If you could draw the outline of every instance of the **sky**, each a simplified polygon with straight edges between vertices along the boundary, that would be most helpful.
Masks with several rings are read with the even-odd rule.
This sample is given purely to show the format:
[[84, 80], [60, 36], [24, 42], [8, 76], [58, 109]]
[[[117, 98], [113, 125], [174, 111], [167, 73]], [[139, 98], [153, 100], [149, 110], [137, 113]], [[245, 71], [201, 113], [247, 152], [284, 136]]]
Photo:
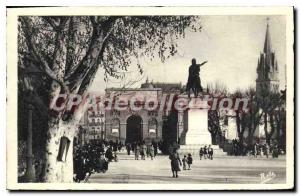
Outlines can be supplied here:
[[[178, 40], [178, 53], [163, 63], [158, 60], [151, 61], [147, 59], [140, 59], [140, 62], [146, 72], [141, 77], [137, 72], [134, 65], [130, 68], [131, 72], [128, 74], [127, 81], [133, 80], [133, 78], [142, 78], [140, 81], [128, 87], [135, 88], [139, 88], [141, 83], [145, 81], [148, 76], [149, 81], [160, 82], [166, 82], [186, 84], [188, 75], [188, 68], [191, 64], [191, 59], [196, 58], [198, 64], [207, 59], [208, 63], [201, 67], [200, 75], [202, 86], [205, 87], [209, 84], [220, 83], [225, 85], [232, 92], [238, 89], [244, 89], [251, 86], [255, 88], [256, 71], [257, 63], [260, 53], [263, 49], [267, 23], [267, 18], [269, 18], [269, 24], [272, 48], [275, 52], [279, 67], [280, 90], [284, 88], [285, 84], [286, 40], [285, 16], [242, 16], [201, 16], [203, 28], [201, 32], [193, 32], [187, 31], [184, 39]], [[104, 82], [103, 71], [100, 67], [89, 90], [92, 91], [104, 91], [105, 88], [112, 87], [121, 87], [124, 81], [111, 80], [106, 83]]]

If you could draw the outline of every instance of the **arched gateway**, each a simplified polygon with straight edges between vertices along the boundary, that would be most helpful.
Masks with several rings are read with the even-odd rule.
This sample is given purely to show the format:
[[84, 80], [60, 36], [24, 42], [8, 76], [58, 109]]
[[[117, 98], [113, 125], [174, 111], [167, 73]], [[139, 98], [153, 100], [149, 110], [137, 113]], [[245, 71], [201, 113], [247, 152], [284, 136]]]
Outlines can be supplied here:
[[130, 143], [132, 142], [141, 141], [143, 137], [142, 136], [142, 118], [140, 116], [136, 115], [129, 116], [126, 122], [126, 142]]

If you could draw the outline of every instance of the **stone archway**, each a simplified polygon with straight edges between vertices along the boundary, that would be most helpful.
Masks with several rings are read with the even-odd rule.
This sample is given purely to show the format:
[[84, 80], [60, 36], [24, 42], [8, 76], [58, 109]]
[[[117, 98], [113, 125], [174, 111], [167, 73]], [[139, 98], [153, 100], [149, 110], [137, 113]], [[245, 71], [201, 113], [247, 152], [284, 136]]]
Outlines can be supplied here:
[[142, 136], [142, 118], [140, 116], [136, 115], [129, 116], [126, 122], [126, 142], [130, 143], [138, 141], [142, 141], [143, 137]]

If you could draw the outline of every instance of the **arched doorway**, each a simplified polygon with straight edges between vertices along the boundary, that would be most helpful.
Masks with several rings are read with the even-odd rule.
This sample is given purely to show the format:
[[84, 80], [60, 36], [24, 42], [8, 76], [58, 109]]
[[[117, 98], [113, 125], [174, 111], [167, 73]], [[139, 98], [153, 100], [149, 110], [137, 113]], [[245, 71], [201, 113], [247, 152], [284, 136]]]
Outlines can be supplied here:
[[142, 118], [140, 116], [136, 115], [132, 115], [127, 119], [126, 132], [126, 142], [130, 143], [143, 140], [142, 139]]

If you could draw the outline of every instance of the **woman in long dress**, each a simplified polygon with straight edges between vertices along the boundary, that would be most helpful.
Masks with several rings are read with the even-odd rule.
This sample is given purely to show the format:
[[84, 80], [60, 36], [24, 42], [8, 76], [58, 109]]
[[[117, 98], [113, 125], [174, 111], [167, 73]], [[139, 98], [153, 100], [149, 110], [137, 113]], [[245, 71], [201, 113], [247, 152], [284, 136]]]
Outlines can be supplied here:
[[180, 169], [181, 164], [182, 165], [179, 155], [177, 151], [177, 150], [176, 148], [172, 154], [170, 154], [169, 158], [171, 161], [171, 169], [173, 174], [173, 178], [174, 177], [178, 178], [178, 171], [182, 171]]

